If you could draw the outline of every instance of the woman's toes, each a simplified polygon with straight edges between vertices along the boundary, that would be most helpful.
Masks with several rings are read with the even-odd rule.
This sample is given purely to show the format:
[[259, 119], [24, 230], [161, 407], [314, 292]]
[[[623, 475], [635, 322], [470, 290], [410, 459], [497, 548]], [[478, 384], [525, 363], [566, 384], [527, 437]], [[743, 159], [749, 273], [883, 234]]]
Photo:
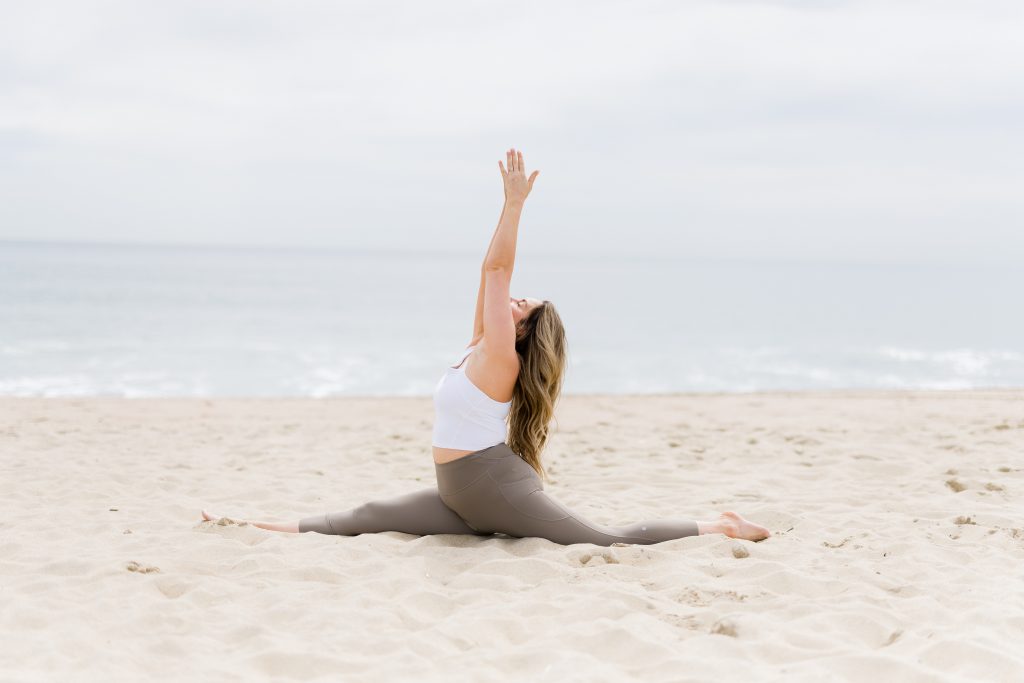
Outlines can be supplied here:
[[749, 522], [747, 522], [748, 527], [747, 534], [747, 539], [753, 541], [759, 541], [770, 537], [771, 533], [766, 527]]

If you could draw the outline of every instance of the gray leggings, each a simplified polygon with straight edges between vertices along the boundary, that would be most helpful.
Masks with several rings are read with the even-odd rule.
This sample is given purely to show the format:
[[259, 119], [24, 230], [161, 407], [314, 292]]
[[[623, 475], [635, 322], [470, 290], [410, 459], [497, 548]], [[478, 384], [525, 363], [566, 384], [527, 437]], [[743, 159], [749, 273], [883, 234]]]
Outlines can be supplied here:
[[424, 489], [389, 499], [370, 502], [349, 510], [304, 518], [299, 521], [299, 531], [349, 536], [386, 531], [397, 531], [416, 535], [455, 534], [486, 535], [500, 533], [515, 537], [542, 537], [559, 544], [588, 543], [605, 546], [615, 543], [650, 544], [698, 534], [697, 522], [686, 519], [670, 519], [640, 522], [624, 526], [613, 527], [596, 524], [573, 512], [547, 495], [536, 471], [509, 448], [505, 441], [447, 463], [435, 464], [438, 488]]

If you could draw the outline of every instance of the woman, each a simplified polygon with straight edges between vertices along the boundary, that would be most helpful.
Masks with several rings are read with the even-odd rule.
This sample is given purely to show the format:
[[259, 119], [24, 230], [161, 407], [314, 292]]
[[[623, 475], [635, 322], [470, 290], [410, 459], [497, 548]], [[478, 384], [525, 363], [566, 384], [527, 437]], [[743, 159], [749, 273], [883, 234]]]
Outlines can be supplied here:
[[[504, 184], [505, 204], [482, 267], [472, 341], [456, 365], [447, 367], [434, 392], [435, 420], [432, 440], [437, 486], [389, 499], [369, 502], [349, 510], [310, 517], [286, 524], [250, 522], [269, 530], [343, 535], [395, 531], [418, 535], [503, 533], [515, 537], [540, 536], [560, 544], [589, 543], [606, 546], [616, 543], [650, 544], [687, 536], [716, 532], [752, 541], [769, 537], [771, 532], [729, 511], [711, 522], [671, 519], [640, 522], [613, 528], [588, 521], [545, 494], [541, 478], [547, 479], [540, 459], [560, 391], [567, 357], [565, 333], [560, 316], [551, 301], [509, 296], [520, 215], [539, 171], [527, 177], [521, 151], [507, 150], [507, 169], [498, 161]], [[202, 510], [203, 519], [213, 520], [217, 517]]]

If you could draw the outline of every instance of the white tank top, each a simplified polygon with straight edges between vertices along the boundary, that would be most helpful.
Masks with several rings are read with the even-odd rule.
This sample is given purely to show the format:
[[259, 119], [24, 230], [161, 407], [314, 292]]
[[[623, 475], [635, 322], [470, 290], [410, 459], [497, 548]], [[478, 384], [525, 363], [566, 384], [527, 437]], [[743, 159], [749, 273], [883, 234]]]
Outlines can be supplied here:
[[512, 401], [500, 402], [491, 398], [469, 380], [465, 373], [465, 359], [477, 346], [467, 348], [456, 368], [449, 366], [437, 384], [433, 393], [435, 416], [433, 428], [432, 444], [437, 447], [477, 451], [503, 442], [507, 437], [506, 419], [510, 411]]

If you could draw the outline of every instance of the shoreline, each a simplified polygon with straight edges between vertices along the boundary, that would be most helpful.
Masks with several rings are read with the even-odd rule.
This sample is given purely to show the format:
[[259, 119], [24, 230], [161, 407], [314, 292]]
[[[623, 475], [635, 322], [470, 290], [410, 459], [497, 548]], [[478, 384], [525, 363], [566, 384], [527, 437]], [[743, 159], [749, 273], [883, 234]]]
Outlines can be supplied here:
[[[851, 388], [778, 390], [774, 389], [743, 391], [682, 391], [660, 392], [595, 392], [563, 393], [559, 399], [622, 398], [636, 399], [651, 398], [686, 398], [739, 396], [787, 397], [820, 395], [826, 397], [881, 397], [899, 395], [930, 397], [995, 394], [999, 397], [1009, 394], [1021, 394], [1024, 398], [1024, 387], [1011, 387], [996, 386], [959, 389]], [[65, 401], [119, 400], [134, 401], [284, 401], [314, 401], [318, 402], [344, 400], [432, 400], [431, 394], [343, 394], [324, 396], [286, 395], [160, 395], [138, 396], [108, 395], [69, 395], [48, 396], [28, 395], [0, 395], [0, 401], [44, 400]]]

